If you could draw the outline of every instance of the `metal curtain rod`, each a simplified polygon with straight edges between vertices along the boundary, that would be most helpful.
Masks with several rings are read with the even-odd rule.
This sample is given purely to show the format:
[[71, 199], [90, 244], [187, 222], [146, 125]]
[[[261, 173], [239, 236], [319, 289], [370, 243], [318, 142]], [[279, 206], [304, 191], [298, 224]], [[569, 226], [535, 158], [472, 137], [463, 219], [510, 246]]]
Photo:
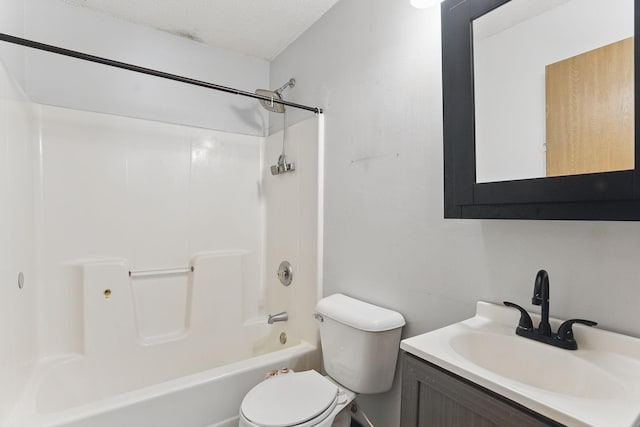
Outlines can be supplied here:
[[9, 35], [4, 33], [0, 33], [0, 41], [11, 43], [35, 49], [96, 63], [149, 75], [193, 85], [206, 88], [243, 96], [305, 110], [314, 112], [316, 114], [324, 112], [320, 108], [308, 106], [265, 96], [203, 81], [180, 76], [130, 64], [96, 56], [51, 45], [41, 43], [30, 40]]

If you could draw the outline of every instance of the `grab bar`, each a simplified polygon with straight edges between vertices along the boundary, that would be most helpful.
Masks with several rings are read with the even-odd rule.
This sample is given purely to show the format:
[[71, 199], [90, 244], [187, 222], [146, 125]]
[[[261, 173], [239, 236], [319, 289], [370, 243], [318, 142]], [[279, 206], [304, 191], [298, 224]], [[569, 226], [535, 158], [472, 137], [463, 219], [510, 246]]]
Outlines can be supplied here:
[[187, 268], [161, 269], [156, 270], [136, 271], [129, 271], [129, 277], [133, 279], [134, 278], [149, 277], [154, 276], [171, 275], [184, 274], [188, 274], [194, 272], [194, 268], [195, 267], [191, 266]]

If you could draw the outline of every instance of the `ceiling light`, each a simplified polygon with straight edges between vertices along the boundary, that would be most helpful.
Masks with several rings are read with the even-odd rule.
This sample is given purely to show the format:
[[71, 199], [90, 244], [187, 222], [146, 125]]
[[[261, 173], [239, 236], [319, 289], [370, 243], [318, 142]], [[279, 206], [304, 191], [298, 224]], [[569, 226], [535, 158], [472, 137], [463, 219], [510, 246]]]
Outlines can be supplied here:
[[416, 8], [427, 8], [432, 7], [442, 2], [444, 0], [410, 0], [411, 5]]

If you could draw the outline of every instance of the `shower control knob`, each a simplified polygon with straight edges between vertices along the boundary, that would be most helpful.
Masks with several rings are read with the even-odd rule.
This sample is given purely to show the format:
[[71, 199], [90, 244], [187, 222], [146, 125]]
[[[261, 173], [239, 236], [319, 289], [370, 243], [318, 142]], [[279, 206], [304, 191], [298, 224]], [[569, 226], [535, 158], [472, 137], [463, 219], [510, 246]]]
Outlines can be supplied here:
[[280, 263], [277, 274], [280, 281], [284, 286], [289, 286], [293, 279], [293, 270], [292, 266], [289, 262], [285, 260]]

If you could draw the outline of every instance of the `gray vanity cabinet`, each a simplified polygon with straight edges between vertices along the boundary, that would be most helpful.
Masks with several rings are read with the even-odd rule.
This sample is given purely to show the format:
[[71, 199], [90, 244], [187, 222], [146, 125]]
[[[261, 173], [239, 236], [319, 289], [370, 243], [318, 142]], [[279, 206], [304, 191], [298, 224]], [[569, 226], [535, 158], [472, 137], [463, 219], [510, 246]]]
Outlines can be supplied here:
[[402, 352], [402, 382], [401, 427], [470, 427], [515, 426], [519, 427], [538, 426], [561, 426], [561, 425], [479, 386], [467, 381], [410, 354]]

